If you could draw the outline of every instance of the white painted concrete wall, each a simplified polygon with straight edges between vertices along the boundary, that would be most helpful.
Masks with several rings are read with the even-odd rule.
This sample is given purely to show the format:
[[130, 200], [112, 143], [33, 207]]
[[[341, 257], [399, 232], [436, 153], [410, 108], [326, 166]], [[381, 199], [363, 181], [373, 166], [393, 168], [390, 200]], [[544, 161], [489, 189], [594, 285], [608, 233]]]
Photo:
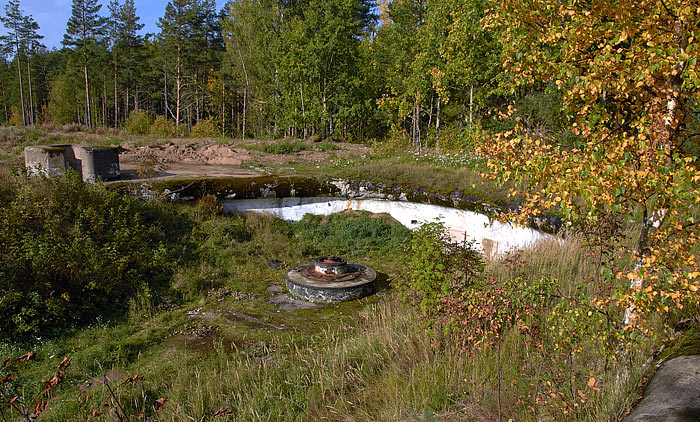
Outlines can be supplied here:
[[224, 212], [265, 212], [288, 221], [300, 221], [305, 214], [327, 215], [348, 210], [360, 210], [375, 213], [386, 213], [413, 231], [426, 222], [433, 222], [439, 219], [445, 224], [453, 241], [460, 242], [466, 239], [474, 241], [476, 247], [492, 257], [517, 249], [528, 247], [539, 241], [545, 239], [548, 235], [529, 228], [517, 227], [510, 223], [490, 222], [487, 216], [472, 212], [434, 205], [406, 202], [370, 199], [349, 200], [315, 197], [317, 198], [275, 198], [244, 200], [227, 200], [223, 202]]

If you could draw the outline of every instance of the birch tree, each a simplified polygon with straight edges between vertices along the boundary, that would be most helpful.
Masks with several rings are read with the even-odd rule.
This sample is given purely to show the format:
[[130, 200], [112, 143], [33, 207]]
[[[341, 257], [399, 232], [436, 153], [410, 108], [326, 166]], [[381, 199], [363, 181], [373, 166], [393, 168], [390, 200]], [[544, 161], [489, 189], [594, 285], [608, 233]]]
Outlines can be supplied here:
[[525, 3], [507, 0], [494, 7], [487, 23], [504, 31], [502, 63], [512, 76], [510, 89], [533, 84], [551, 84], [561, 92], [566, 112], [572, 116], [575, 141], [572, 146], [563, 145], [546, 133], [529, 130], [522, 122], [484, 146], [482, 152], [491, 157], [491, 168], [500, 180], [528, 181], [531, 189], [519, 218], [521, 222], [548, 209], [556, 208], [571, 222], [583, 225], [599, 225], [612, 213], [632, 216], [638, 228], [636, 247], [631, 251], [635, 264], [628, 270], [618, 263], [608, 267], [611, 275], [630, 287], [621, 294], [601, 299], [601, 304], [614, 303], [626, 310], [625, 327], [647, 329], [646, 317], [655, 312], [669, 312], [697, 302], [700, 279], [700, 258], [694, 250], [700, 237], [696, 212], [700, 197], [698, 158], [687, 145], [697, 142], [697, 105], [700, 100], [700, 70], [698, 66], [700, 26], [697, 1], [685, 0], [600, 1], [592, 2], [541, 0]]

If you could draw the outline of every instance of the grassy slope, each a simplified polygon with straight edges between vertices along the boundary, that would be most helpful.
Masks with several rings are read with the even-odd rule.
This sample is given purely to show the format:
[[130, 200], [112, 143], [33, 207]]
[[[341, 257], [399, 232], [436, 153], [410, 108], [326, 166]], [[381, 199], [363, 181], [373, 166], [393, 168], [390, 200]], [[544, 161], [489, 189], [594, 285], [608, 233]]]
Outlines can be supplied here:
[[[515, 329], [505, 334], [500, 350], [487, 344], [473, 354], [466, 353], [444, 338], [427, 336], [416, 311], [403, 305], [392, 294], [343, 305], [330, 305], [314, 311], [295, 311], [276, 316], [276, 309], [267, 303], [266, 287], [280, 282], [283, 274], [264, 265], [269, 258], [282, 258], [292, 265], [308, 259], [299, 240], [285, 224], [254, 215], [245, 219], [201, 217], [202, 246], [207, 252], [198, 266], [181, 269], [175, 281], [176, 297], [174, 304], [154, 308], [145, 300], [135, 300], [125, 321], [100, 322], [56, 340], [38, 343], [36, 361], [13, 365], [28, 393], [49, 377], [65, 354], [75, 358], [64, 383], [52, 398], [45, 420], [82, 420], [108, 396], [104, 386], [90, 378], [112, 373], [117, 396], [132, 417], [141, 413], [154, 420], [211, 420], [218, 411], [232, 410], [216, 420], [327, 420], [350, 421], [389, 420], [496, 420], [500, 409], [505, 420], [616, 420], [631, 402], [651, 344], [628, 356], [622, 367], [610, 367], [595, 348], [588, 349], [574, 363], [551, 359]], [[451, 159], [415, 157], [411, 154], [379, 153], [355, 162], [336, 162], [320, 168], [298, 168], [294, 171], [350, 178], [368, 178], [444, 190], [462, 188], [492, 200], [506, 199], [505, 191], [479, 178], [479, 162], [463, 163]], [[587, 248], [575, 241], [564, 245], [553, 243], [488, 266], [489, 276], [497, 279], [544, 274], [559, 278], [562, 292], [572, 291], [574, 285], [596, 281], [597, 267], [591, 263]], [[541, 402], [548, 387], [561, 381], [562, 374], [570, 374], [590, 398], [574, 413]], [[391, 277], [403, 269], [401, 250], [387, 255], [370, 254], [368, 263]], [[297, 327], [296, 331], [276, 329], [231, 318], [222, 305], [271, 323]], [[20, 355], [30, 348], [7, 345], [0, 346], [0, 357]], [[601, 389], [597, 394], [584, 388], [589, 375], [594, 375]], [[236, 237], [242, 223], [253, 235], [247, 241]], [[211, 319], [193, 319], [187, 314], [198, 309]], [[155, 399], [163, 397], [169, 400], [161, 410], [155, 411]], [[134, 384], [121, 382], [139, 373], [144, 379]], [[97, 420], [117, 420], [113, 413], [106, 413]], [[187, 341], [196, 332], [205, 332], [197, 341]], [[86, 394], [90, 396], [87, 406], [77, 400]]]
[[[279, 282], [282, 273], [260, 266], [262, 256], [277, 256], [292, 262], [301, 258], [297, 241], [280, 222], [251, 215], [244, 223], [256, 231], [244, 249], [211, 251], [212, 265], [196, 269], [197, 274], [182, 274], [189, 280], [218, 277], [224, 280], [212, 291], [256, 292], [255, 298], [239, 300], [229, 295], [222, 300], [206, 288], [172, 309], [160, 311], [133, 303], [129, 319], [111, 324], [100, 323], [59, 340], [51, 341], [39, 347], [37, 361], [22, 365], [21, 377], [29, 386], [49, 377], [63, 355], [73, 355], [74, 362], [58, 395], [53, 398], [45, 420], [81, 420], [107, 397], [107, 390], [94, 378], [110, 372], [116, 379], [112, 384], [131, 417], [143, 413], [159, 420], [210, 420], [219, 411], [231, 409], [232, 413], [215, 420], [286, 420], [388, 421], [411, 420], [428, 414], [436, 420], [495, 420], [499, 412], [497, 386], [501, 382], [500, 405], [504, 417], [528, 421], [536, 410], [543, 420], [615, 420], [633, 400], [630, 394], [643, 374], [641, 363], [649, 353], [647, 347], [628, 357], [628, 377], [619, 378], [616, 369], [607, 367], [594, 348], [577, 358], [575, 368], [560, 360], [549, 360], [517, 330], [508, 331], [500, 348], [500, 370], [497, 347], [485, 345], [473, 354], [465, 353], [447, 338], [427, 336], [418, 315], [391, 294], [354, 303], [326, 306], [319, 310], [284, 313], [302, 318], [279, 318], [263, 311], [276, 311], [266, 303], [266, 286]], [[487, 273], [496, 278], [540, 274], [561, 276], [562, 289], [594, 276], [595, 267], [578, 242], [561, 245], [553, 241], [505, 262], [491, 262]], [[559, 381], [562, 372], [584, 381], [593, 373], [603, 387], [577, 414], [566, 414], [560, 409], [542, 404], [535, 405], [535, 382], [541, 396], [549, 383]], [[266, 321], [298, 327], [298, 331], [277, 331], [227, 317], [221, 308], [222, 302], [234, 310], [257, 316]], [[204, 338], [205, 345], [186, 345], [176, 333], [204, 328], [217, 327], [216, 336]], [[374, 257], [369, 263], [390, 274], [401, 267], [401, 255], [390, 255], [389, 259]], [[225, 229], [210, 231], [211, 248], [218, 248], [231, 223], [222, 217], [216, 225]], [[187, 312], [196, 309], [219, 314], [207, 321], [189, 319]], [[122, 384], [123, 380], [138, 374], [145, 378], [134, 384]], [[169, 400], [157, 413], [153, 404], [162, 396]], [[1, 355], [16, 355], [27, 350], [4, 348]], [[91, 397], [86, 407], [76, 400], [82, 393]], [[224, 274], [233, 264], [238, 266], [235, 273]], [[112, 414], [98, 420], [117, 420]]]

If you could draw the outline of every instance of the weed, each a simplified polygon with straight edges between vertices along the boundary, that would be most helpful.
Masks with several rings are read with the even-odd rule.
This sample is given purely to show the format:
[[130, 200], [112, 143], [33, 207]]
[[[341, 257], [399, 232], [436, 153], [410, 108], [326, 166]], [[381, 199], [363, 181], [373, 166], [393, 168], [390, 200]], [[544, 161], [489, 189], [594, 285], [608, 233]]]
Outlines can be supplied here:
[[354, 257], [377, 256], [383, 254], [389, 254], [392, 250], [396, 250], [411, 238], [410, 231], [399, 223], [384, 215], [374, 216], [368, 212], [334, 214], [325, 217], [308, 214], [299, 222], [294, 225], [295, 231], [305, 245], [305, 254], [314, 256], [332, 254]]

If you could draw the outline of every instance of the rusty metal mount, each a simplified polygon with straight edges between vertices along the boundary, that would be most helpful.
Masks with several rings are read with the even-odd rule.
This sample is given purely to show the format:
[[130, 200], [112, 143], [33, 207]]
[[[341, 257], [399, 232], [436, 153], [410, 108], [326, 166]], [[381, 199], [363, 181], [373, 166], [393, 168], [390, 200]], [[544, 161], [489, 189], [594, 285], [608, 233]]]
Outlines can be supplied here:
[[361, 276], [362, 273], [360, 269], [351, 265], [348, 265], [349, 272], [341, 274], [325, 273], [321, 273], [315, 270], [314, 266], [303, 266], [295, 268], [294, 271], [298, 272], [303, 276], [314, 281], [327, 282], [337, 282], [350, 281], [356, 279]]

